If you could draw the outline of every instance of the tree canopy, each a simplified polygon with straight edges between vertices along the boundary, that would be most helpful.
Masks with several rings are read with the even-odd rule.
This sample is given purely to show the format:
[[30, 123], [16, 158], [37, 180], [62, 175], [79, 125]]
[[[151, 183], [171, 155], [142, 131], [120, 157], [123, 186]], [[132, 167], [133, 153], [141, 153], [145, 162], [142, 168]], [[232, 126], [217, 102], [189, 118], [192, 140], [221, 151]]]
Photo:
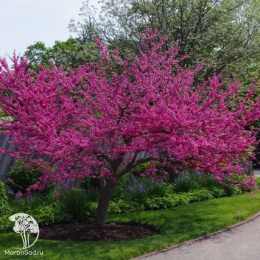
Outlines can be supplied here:
[[[182, 68], [185, 57], [177, 60], [178, 48], [170, 45], [166, 50], [167, 38], [161, 38], [158, 43], [157, 33], [152, 33], [148, 28], [141, 36], [139, 54], [122, 59], [117, 49], [110, 53], [99, 38], [95, 40], [102, 58], [98, 63], [88, 63], [75, 69], [58, 68], [54, 64], [49, 68], [41, 66], [37, 71], [28, 69], [28, 59], [14, 58], [13, 70], [9, 68], [7, 63], [3, 58], [0, 62], [0, 100], [3, 112], [13, 120], [2, 120], [0, 126], [5, 129], [4, 133], [12, 137], [18, 148], [12, 152], [1, 149], [1, 153], [8, 153], [27, 162], [31, 160], [31, 155], [35, 154], [51, 158], [42, 169], [43, 173], [38, 182], [30, 188], [43, 189], [48, 182], [58, 182], [72, 178], [82, 178], [89, 176], [100, 178], [102, 185], [101, 194], [95, 223], [99, 226], [103, 225], [110, 198], [119, 179], [140, 164], [146, 162], [151, 162], [151, 168], [144, 172], [143, 176], [151, 175], [154, 179], [162, 178], [167, 172], [156, 170], [158, 165], [170, 165], [176, 172], [181, 169], [191, 169], [213, 174], [220, 183], [234, 181], [232, 177], [244, 173], [240, 163], [248, 159], [256, 144], [255, 131], [249, 127], [260, 115], [260, 97], [253, 102], [252, 97], [256, 89], [254, 85], [243, 99], [238, 96], [238, 82], [234, 79], [233, 83], [227, 85], [216, 72], [201, 85], [195, 83], [194, 78], [204, 67], [200, 64], [194, 69]], [[238, 184], [255, 187], [253, 176], [244, 179]], [[146, 152], [146, 156], [140, 156], [141, 152]]]
[[84, 34], [85, 28], [94, 27], [96, 31], [103, 40], [113, 47], [118, 46], [121, 50], [136, 51], [138, 48], [138, 33], [141, 32], [148, 26], [154, 30], [158, 29], [161, 36], [168, 36], [168, 42], [165, 48], [169, 46], [177, 44], [180, 48], [180, 56], [188, 54], [189, 58], [185, 60], [183, 66], [194, 67], [203, 60], [207, 61], [204, 70], [204, 78], [212, 74], [214, 66], [218, 72], [224, 70], [225, 76], [230, 79], [234, 73], [245, 85], [250, 84], [253, 77], [259, 78], [259, 55], [260, 47], [259, 28], [260, 6], [259, 1], [251, 0], [158, 0], [142, 0], [138, 1], [134, 0], [100, 0], [102, 7], [99, 18], [96, 18], [95, 12], [89, 5], [87, 0], [83, 5], [81, 15], [85, 18], [83, 23], [79, 24], [80, 34]]
[[29, 64], [31, 69], [38, 69], [40, 64], [47, 67], [51, 67], [52, 62], [58, 67], [62, 66], [65, 68], [75, 68], [88, 62], [92, 61], [96, 61], [101, 57], [98, 57], [98, 51], [95, 44], [93, 40], [86, 42], [79, 38], [70, 38], [66, 41], [56, 41], [52, 47], [46, 47], [43, 42], [36, 42], [35, 44], [28, 46], [23, 56], [28, 57]]

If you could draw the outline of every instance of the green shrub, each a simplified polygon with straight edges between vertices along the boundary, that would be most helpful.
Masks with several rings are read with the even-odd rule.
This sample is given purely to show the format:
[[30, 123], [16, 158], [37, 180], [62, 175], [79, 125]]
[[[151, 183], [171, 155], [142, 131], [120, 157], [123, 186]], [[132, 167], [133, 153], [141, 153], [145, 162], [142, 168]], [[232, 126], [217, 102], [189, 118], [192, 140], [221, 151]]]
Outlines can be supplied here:
[[86, 205], [88, 201], [87, 194], [85, 190], [77, 188], [73, 188], [67, 191], [63, 191], [59, 197], [58, 202], [61, 208], [61, 210], [70, 215], [73, 219], [74, 220], [78, 220], [86, 218], [87, 214], [86, 213]]
[[174, 197], [178, 202], [177, 202], [176, 206], [182, 205], [190, 203], [190, 197], [188, 193], [184, 193], [180, 194], [175, 194]]
[[14, 225], [12, 221], [9, 220], [9, 216], [11, 216], [11, 214], [6, 215], [0, 216], [0, 232], [12, 231], [12, 229], [13, 225]]
[[108, 209], [108, 214], [121, 214], [122, 212], [122, 210], [120, 208], [119, 203], [118, 203], [114, 201], [110, 201]]
[[243, 193], [243, 192], [241, 188], [242, 187], [235, 187], [235, 186], [231, 184], [226, 184], [228, 185], [224, 185], [223, 187], [225, 191], [226, 196], [234, 196], [234, 195]]
[[155, 181], [150, 177], [144, 178], [133, 175], [125, 175], [119, 182], [114, 192], [113, 197], [114, 200], [117, 200], [121, 199], [127, 201], [135, 201], [140, 203], [141, 202], [147, 197], [156, 196], [160, 197], [167, 196], [167, 194], [172, 194], [173, 190], [173, 185], [162, 181]]
[[178, 199], [177, 197], [172, 195], [172, 196], [158, 197], [155, 199], [156, 205], [157, 203], [158, 208], [162, 209], [171, 208], [169, 207], [174, 207], [180, 203], [179, 197]]
[[129, 174], [132, 175], [139, 176], [153, 165], [152, 164], [151, 162], [145, 162], [147, 163], [143, 163], [138, 165], [133, 169], [131, 170]]
[[0, 181], [0, 216], [1, 216], [5, 214], [10, 211], [10, 208], [8, 204], [8, 198], [6, 189], [4, 183]]
[[174, 187], [173, 189], [173, 184], [168, 183], [163, 181], [153, 181], [150, 177], [147, 181], [147, 184], [145, 185], [146, 189], [147, 196], [155, 196], [160, 197], [167, 196], [173, 193]]
[[37, 222], [40, 226], [44, 226], [63, 221], [73, 220], [70, 215], [66, 212], [63, 211], [57, 203], [54, 203], [50, 205], [44, 205], [37, 208], [32, 209], [25, 212], [26, 213], [34, 217]]
[[222, 187], [211, 187], [207, 188], [214, 198], [218, 198], [223, 197], [226, 195], [225, 189]]
[[126, 175], [120, 180], [113, 194], [113, 200], [116, 200], [121, 199], [127, 201], [134, 201], [139, 202], [139, 203], [143, 201], [147, 195], [146, 188], [146, 183], [147, 185], [145, 178], [136, 177], [133, 175]]
[[[65, 212], [61, 210], [60, 206], [56, 203], [53, 203], [49, 205], [38, 205], [38, 207], [32, 207], [28, 202], [24, 203], [25, 199], [20, 201], [21, 203], [20, 208], [18, 208], [18, 204], [17, 203], [17, 207], [13, 209], [9, 212], [3, 216], [0, 217], [0, 231], [5, 231], [12, 230], [13, 224], [8, 218], [13, 214], [20, 212], [28, 214], [32, 216], [37, 222], [40, 226], [50, 225], [51, 224], [59, 222], [64, 221], [72, 220], [71, 216]], [[27, 207], [24, 205], [29, 205], [29, 207], [25, 208]]]
[[26, 196], [19, 198], [9, 198], [9, 204], [13, 212], [24, 212], [28, 210], [33, 210], [37, 209], [37, 208], [45, 205], [49, 205], [55, 202], [54, 194], [48, 194], [36, 193], [31, 196]]
[[247, 181], [245, 180], [252, 177], [244, 175], [236, 175], [234, 176], [228, 176], [224, 182], [223, 189], [224, 187], [227, 196], [233, 196], [237, 194], [240, 194], [244, 192], [250, 192], [254, 190], [253, 188], [249, 187], [249, 188], [244, 185], [240, 185], [243, 181]]
[[[16, 166], [12, 167], [11, 168], [7, 174], [8, 182], [7, 184], [14, 193], [18, 193], [19, 191], [23, 194], [27, 193], [26, 192], [26, 189], [31, 185], [37, 182], [39, 178], [42, 174], [41, 166], [38, 163], [28, 164], [20, 160], [17, 162]], [[49, 192], [52, 186], [48, 185], [45, 190], [45, 192]]]
[[189, 197], [189, 195], [184, 193], [185, 194], [172, 194], [171, 196], [159, 197], [147, 197], [144, 202], [145, 209], [147, 210], [162, 209], [166, 208], [173, 207], [180, 205], [188, 204], [190, 202]]
[[100, 180], [99, 178], [95, 178], [87, 177], [82, 180], [79, 181], [79, 187], [85, 190], [88, 194], [88, 199], [92, 201], [94, 201], [98, 199], [99, 197], [101, 188], [100, 187]]
[[147, 197], [144, 202], [145, 209], [152, 210], [161, 208], [160, 207], [160, 206], [158, 202], [158, 198], [154, 197]]
[[90, 217], [94, 217], [96, 214], [97, 209], [98, 205], [98, 203], [96, 202], [91, 202], [93, 201], [89, 202], [85, 205], [85, 211], [87, 216]]
[[212, 174], [204, 174], [201, 176], [201, 180], [200, 180], [202, 184], [203, 187], [206, 187], [210, 189], [210, 188], [217, 187], [222, 187], [221, 183], [220, 185], [219, 183]]
[[191, 193], [189, 193], [190, 201], [191, 202], [195, 202], [207, 200], [212, 199], [214, 197], [211, 192], [206, 189], [199, 189], [201, 190], [196, 190]]
[[[145, 209], [144, 204], [142, 203], [137, 202], [133, 201], [125, 201], [121, 199], [117, 200], [116, 202], [122, 213], [128, 213], [137, 211], [141, 211]], [[113, 214], [115, 213], [110, 213]]]
[[178, 174], [178, 177], [175, 184], [174, 185], [174, 191], [177, 192], [188, 192], [202, 187], [202, 183], [200, 178], [198, 174], [197, 173], [189, 172], [183, 172]]
[[176, 182], [174, 185], [174, 191], [178, 193], [186, 192], [190, 192], [196, 190], [201, 190], [202, 188], [206, 188], [211, 191], [213, 196], [219, 197], [223, 196], [223, 192], [224, 192], [226, 196], [233, 196], [233, 195], [242, 193], [244, 191], [249, 191], [245, 189], [247, 188], [241, 187], [237, 187], [232, 183], [233, 181], [238, 182], [240, 182], [246, 177], [242, 176], [237, 176], [227, 177], [227, 178], [224, 182], [224, 184], [220, 184], [214, 177], [212, 174], [205, 174], [198, 172], [184, 172], [180, 173]]
[[259, 189], [260, 189], [260, 177], [256, 178], [256, 184]]

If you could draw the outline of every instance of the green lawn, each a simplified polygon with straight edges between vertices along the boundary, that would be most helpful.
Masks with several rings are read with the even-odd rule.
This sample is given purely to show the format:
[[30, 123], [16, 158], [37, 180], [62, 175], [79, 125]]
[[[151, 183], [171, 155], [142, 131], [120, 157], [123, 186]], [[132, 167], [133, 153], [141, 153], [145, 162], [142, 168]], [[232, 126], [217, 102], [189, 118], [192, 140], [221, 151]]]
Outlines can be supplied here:
[[[68, 242], [54, 241], [38, 240], [31, 250], [40, 250], [44, 252], [44, 256], [29, 257], [32, 259], [60, 259], [64, 260], [77, 259], [83, 259], [90, 260], [94, 259], [103, 260], [109, 259], [113, 260], [120, 259], [129, 259], [139, 255], [168, 247], [184, 241], [199, 237], [216, 231], [245, 219], [260, 211], [260, 192], [255, 192], [253, 196], [249, 194], [238, 195], [233, 197], [227, 197], [185, 205], [170, 209], [164, 210], [140, 212], [136, 213], [113, 216], [108, 217], [108, 221], [127, 222], [131, 221], [153, 225], [158, 228], [162, 234], [133, 241], [113, 242]], [[20, 236], [14, 233], [0, 234], [0, 259], [28, 259], [28, 256], [5, 256], [5, 250], [14, 250], [13, 246], [20, 242]]]

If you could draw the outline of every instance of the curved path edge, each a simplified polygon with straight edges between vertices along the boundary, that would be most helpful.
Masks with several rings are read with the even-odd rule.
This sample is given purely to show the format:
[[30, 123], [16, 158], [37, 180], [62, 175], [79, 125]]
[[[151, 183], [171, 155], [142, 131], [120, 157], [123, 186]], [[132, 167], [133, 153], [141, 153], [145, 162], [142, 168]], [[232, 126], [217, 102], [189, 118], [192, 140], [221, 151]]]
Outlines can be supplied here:
[[207, 235], [196, 238], [191, 240], [185, 241], [181, 243], [168, 247], [164, 249], [152, 252], [147, 254], [141, 255], [135, 258], [132, 258], [132, 260], [139, 260], [151, 257], [152, 256], [162, 253], [184, 246], [188, 246], [200, 241], [207, 239], [213, 236], [227, 232], [233, 229], [241, 226], [259, 217], [260, 217], [260, 211], [258, 212], [252, 216], [244, 220], [233, 225], [227, 227], [215, 232], [211, 233]]

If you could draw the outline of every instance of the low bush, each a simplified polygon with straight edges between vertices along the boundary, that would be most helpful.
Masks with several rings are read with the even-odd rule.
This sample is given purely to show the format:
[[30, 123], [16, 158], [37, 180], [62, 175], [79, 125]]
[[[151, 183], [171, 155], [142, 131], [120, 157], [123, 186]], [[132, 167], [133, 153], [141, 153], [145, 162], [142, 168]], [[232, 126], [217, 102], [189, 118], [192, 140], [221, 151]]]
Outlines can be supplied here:
[[192, 193], [188, 193], [189, 195], [189, 200], [191, 203], [194, 202], [202, 201], [207, 200], [214, 198], [213, 194], [208, 190], [204, 188], [202, 189], [193, 191]]
[[89, 217], [94, 217], [96, 213], [98, 205], [98, 203], [96, 202], [88, 202], [85, 207], [86, 211], [86, 215]]
[[181, 172], [183, 173], [179, 173], [175, 183], [174, 186], [174, 191], [178, 193], [179, 192], [188, 192], [192, 190], [198, 189], [198, 188], [202, 187], [202, 182], [200, 177], [198, 173], [188, 172]]
[[9, 220], [9, 216], [11, 215], [2, 215], [4, 216], [0, 216], [0, 233], [8, 231], [12, 231], [13, 223], [13, 222]]
[[10, 210], [10, 208], [8, 202], [8, 198], [6, 189], [4, 183], [0, 181], [0, 216], [1, 216], [8, 213]]
[[202, 186], [203, 187], [207, 187], [205, 188], [209, 189], [216, 187], [219, 188], [223, 186], [215, 179], [214, 175], [210, 174], [202, 174], [200, 178], [200, 179]]
[[99, 178], [95, 178], [87, 177], [82, 180], [79, 181], [79, 187], [85, 190], [87, 193], [88, 200], [92, 201], [96, 201], [99, 197], [100, 193], [100, 180]]
[[[29, 186], [35, 184], [38, 180], [42, 173], [41, 167], [39, 163], [35, 163], [27, 164], [19, 159], [14, 167], [11, 167], [11, 168], [7, 174], [7, 183], [8, 187], [12, 190], [14, 194], [21, 193], [21, 194], [25, 194]], [[52, 185], [47, 185], [44, 191], [47, 193], [52, 189]]]
[[242, 187], [236, 187], [232, 185], [225, 185], [227, 186], [223, 186], [223, 187], [225, 191], [226, 196], [234, 196], [234, 195], [243, 193], [242, 189], [240, 188]]
[[32, 207], [28, 208], [25, 210], [11, 211], [7, 214], [4, 215], [0, 217], [0, 232], [7, 231], [11, 231], [13, 226], [13, 222], [9, 220], [9, 216], [16, 213], [20, 212], [28, 214], [32, 216], [36, 219], [39, 226], [44, 226], [63, 221], [66, 221], [73, 220], [70, 215], [65, 212], [62, 211], [60, 207], [57, 203], [53, 203], [49, 205], [44, 205], [36, 207]]
[[61, 192], [61, 193], [58, 199], [58, 203], [60, 206], [61, 210], [71, 216], [73, 220], [80, 220], [86, 218], [86, 205], [88, 202], [87, 192], [85, 190], [77, 188], [73, 188], [69, 190]]
[[63, 221], [75, 220], [71, 218], [71, 215], [66, 212], [63, 211], [57, 203], [54, 203], [50, 205], [44, 205], [27, 211], [26, 213], [32, 216], [36, 219], [39, 226], [44, 226]]
[[[214, 198], [214, 193], [204, 188], [200, 190], [195, 190], [191, 192], [174, 194], [175, 193], [168, 194], [165, 196], [146, 196], [143, 200], [138, 202], [132, 201], [133, 202], [121, 200], [115, 201], [112, 200], [110, 203], [108, 213], [111, 214], [118, 214], [137, 211], [163, 209], [173, 207], [190, 203], [200, 201], [208, 200]], [[216, 193], [218, 198], [220, 195], [220, 190], [215, 190], [215, 195]], [[222, 196], [226, 196], [222, 189]]]
[[257, 178], [256, 179], [256, 184], [259, 190], [260, 188], [260, 177], [259, 177]]
[[112, 201], [110, 201], [108, 210], [108, 214], [119, 214], [123, 213], [118, 202]]
[[224, 188], [222, 187], [211, 187], [207, 188], [214, 198], [220, 198], [226, 196], [226, 192]]
[[171, 207], [175, 207], [179, 205], [182, 205], [187, 204], [190, 202], [188, 194], [182, 193], [184, 194], [172, 194], [171, 196], [159, 197], [155, 197], [147, 198], [145, 201], [145, 208], [146, 210], [163, 209]]
[[[108, 214], [111, 215], [134, 212], [148, 210], [164, 209], [190, 203], [202, 201], [225, 196], [231, 196], [242, 192], [241, 188], [232, 186], [222, 186], [212, 180], [212, 177], [201, 178], [202, 182], [198, 184], [199, 188], [185, 192], [173, 193], [174, 188], [173, 185], [165, 182], [155, 182], [148, 178], [141, 179], [139, 184], [138, 177], [131, 175], [122, 179], [109, 205]], [[30, 197], [26, 196], [19, 198], [8, 198], [4, 185], [0, 181], [0, 201], [5, 207], [0, 208], [3, 216], [0, 219], [0, 231], [6, 230], [11, 228], [12, 224], [8, 219], [9, 216], [18, 212], [23, 212], [33, 216], [41, 226], [64, 221], [85, 219], [95, 217], [98, 201], [89, 195], [90, 190], [75, 188], [68, 191], [62, 191], [57, 198], [54, 192], [47, 194], [34, 194]], [[203, 184], [209, 183], [209, 187], [203, 187]], [[258, 178], [257, 183], [260, 187], [260, 178]]]
[[118, 206], [120, 209], [122, 213], [126, 213], [138, 211], [142, 211], [145, 210], [144, 204], [143, 203], [139, 203], [134, 201], [127, 201], [120, 199], [114, 202], [118, 205]]
[[132, 174], [131, 175], [127, 175], [122, 178], [119, 182], [119, 183], [114, 192], [113, 197], [114, 200], [118, 200], [121, 199], [127, 201], [133, 201], [140, 202], [144, 201], [147, 197], [155, 196], [160, 197], [166, 196], [173, 193], [173, 185], [165, 182], [163, 181], [157, 181], [151, 180], [153, 179], [149, 177], [145, 178], [139, 177]]
[[49, 205], [55, 202], [55, 199], [54, 194], [49, 194], [35, 193], [35, 194], [28, 196], [30, 195], [25, 195], [21, 197], [16, 198], [12, 197], [10, 197], [8, 201], [11, 209], [12, 209], [12, 212], [27, 212], [25, 211], [36, 209], [42, 206], [44, 206]]

